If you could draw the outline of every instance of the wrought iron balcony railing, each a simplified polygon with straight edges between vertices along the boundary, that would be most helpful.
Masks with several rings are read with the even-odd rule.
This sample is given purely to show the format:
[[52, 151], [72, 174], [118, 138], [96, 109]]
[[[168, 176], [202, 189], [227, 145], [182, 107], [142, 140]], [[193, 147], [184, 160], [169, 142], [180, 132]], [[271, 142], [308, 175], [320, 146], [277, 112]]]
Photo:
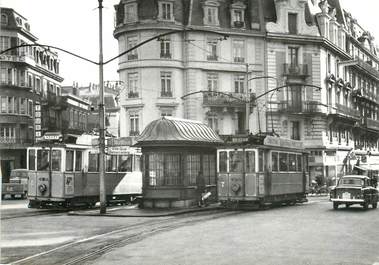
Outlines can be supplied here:
[[287, 76], [308, 76], [308, 65], [306, 64], [289, 64], [285, 63], [284, 65], [284, 69], [283, 74]]
[[360, 114], [359, 111], [354, 109], [338, 103], [336, 103], [336, 114], [341, 114], [345, 116], [357, 118], [359, 118]]
[[307, 114], [317, 113], [321, 113], [323, 110], [323, 106], [320, 102], [314, 101], [281, 101], [278, 105], [278, 110], [280, 111], [292, 113]]
[[4, 137], [0, 137], [0, 144], [31, 144], [33, 143], [33, 139], [27, 138], [20, 138]]
[[208, 93], [204, 93], [203, 96], [203, 105], [214, 106], [224, 107], [241, 106], [246, 104], [246, 94], [240, 93], [227, 93], [227, 95], [220, 94], [216, 93], [212, 93], [211, 91]]

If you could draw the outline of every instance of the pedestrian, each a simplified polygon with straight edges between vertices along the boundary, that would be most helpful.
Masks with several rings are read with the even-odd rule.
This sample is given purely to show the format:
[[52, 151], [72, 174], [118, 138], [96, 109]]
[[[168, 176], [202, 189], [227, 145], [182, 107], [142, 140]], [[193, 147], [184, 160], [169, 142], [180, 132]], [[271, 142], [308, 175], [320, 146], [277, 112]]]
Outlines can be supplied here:
[[197, 191], [196, 193], [198, 202], [198, 206], [201, 207], [204, 205], [203, 197], [203, 193], [205, 189], [205, 182], [203, 177], [200, 171], [199, 171], [196, 179]]

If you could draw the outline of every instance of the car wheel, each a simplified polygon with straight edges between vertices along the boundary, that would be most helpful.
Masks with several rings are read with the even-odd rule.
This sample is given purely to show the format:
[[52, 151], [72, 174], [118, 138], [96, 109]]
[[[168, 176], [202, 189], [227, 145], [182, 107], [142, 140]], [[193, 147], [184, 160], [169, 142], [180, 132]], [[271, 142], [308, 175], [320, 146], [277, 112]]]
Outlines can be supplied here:
[[367, 210], [369, 205], [367, 201], [366, 200], [363, 204], [363, 208], [366, 210]]
[[336, 210], [338, 209], [339, 204], [337, 202], [333, 202], [333, 209]]
[[372, 208], [376, 209], [377, 207], [377, 202], [373, 202], [375, 203], [372, 203]]

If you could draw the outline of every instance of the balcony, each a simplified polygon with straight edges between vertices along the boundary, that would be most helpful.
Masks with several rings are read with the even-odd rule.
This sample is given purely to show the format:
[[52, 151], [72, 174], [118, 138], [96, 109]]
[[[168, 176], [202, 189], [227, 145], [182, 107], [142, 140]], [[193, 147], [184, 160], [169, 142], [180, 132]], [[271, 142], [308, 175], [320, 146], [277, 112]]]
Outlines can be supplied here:
[[288, 63], [284, 64], [284, 70], [283, 75], [287, 76], [304, 77], [308, 76], [308, 65], [304, 64], [286, 64]]
[[246, 102], [246, 94], [238, 93], [225, 93], [228, 95], [219, 94], [210, 92], [208, 93], [204, 93], [203, 96], [203, 105], [207, 106], [220, 107], [240, 107], [245, 106]]
[[283, 101], [279, 103], [278, 107], [278, 111], [281, 111], [289, 113], [307, 114], [320, 113], [322, 112], [322, 104], [316, 101]]
[[374, 130], [379, 131], [379, 121], [377, 120], [376, 120], [369, 118], [364, 118], [363, 121], [367, 128], [370, 129]]
[[161, 97], [167, 97], [165, 98], [169, 97], [169, 98], [173, 97], [172, 91], [161, 91]]
[[364, 70], [375, 77], [375, 78], [379, 80], [379, 71], [370, 65], [370, 63], [365, 62], [365, 61], [358, 57], [355, 57], [358, 63], [357, 65]]
[[20, 138], [4, 137], [0, 137], [0, 145], [13, 145], [11, 146], [18, 145], [28, 145], [33, 144], [33, 139], [27, 138]]
[[134, 131], [136, 130], [132, 130], [130, 131], [129, 132], [129, 136], [138, 136], [139, 135], [139, 131], [138, 130]]
[[245, 27], [244, 26], [244, 22], [242, 21], [234, 21], [233, 23], [234, 27], [239, 28]]
[[160, 55], [160, 59], [161, 58], [171, 59], [171, 53], [161, 53]]
[[208, 55], [207, 58], [208, 61], [217, 61], [218, 60], [218, 56], [216, 55]]
[[137, 60], [138, 58], [138, 54], [128, 54], [127, 57], [128, 60]]
[[336, 114], [338, 114], [344, 116], [355, 118], [359, 118], [360, 114], [359, 111], [346, 106], [338, 103], [336, 103]]
[[243, 57], [234, 57], [234, 62], [240, 63], [244, 63], [245, 62], [245, 58]]

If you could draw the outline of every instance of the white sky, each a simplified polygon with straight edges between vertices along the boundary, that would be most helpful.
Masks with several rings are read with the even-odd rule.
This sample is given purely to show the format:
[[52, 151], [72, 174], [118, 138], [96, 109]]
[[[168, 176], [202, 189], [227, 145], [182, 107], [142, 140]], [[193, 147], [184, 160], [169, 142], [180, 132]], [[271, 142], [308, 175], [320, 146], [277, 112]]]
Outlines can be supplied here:
[[[31, 31], [35, 36], [39, 38], [39, 43], [55, 46], [71, 51], [94, 61], [98, 61], [98, 12], [97, 8], [98, 4], [98, 0], [0, 0], [0, 6], [12, 8], [29, 20]], [[60, 63], [60, 74], [64, 78], [63, 85], [71, 85], [74, 81], [79, 83], [79, 85], [86, 85], [91, 82], [98, 83], [98, 66], [75, 58], [62, 52], [59, 52]], [[379, 46], [379, 25], [377, 15], [379, 8], [379, 0], [340, 0], [343, 7], [347, 10], [357, 19], [359, 24], [372, 33], [377, 40]], [[114, 5], [119, 3], [119, 0], [103, 0], [103, 32], [104, 54], [104, 61], [118, 55], [118, 45], [116, 39], [113, 38], [114, 20]], [[104, 80], [118, 80], [117, 65], [118, 59], [104, 66]]]

